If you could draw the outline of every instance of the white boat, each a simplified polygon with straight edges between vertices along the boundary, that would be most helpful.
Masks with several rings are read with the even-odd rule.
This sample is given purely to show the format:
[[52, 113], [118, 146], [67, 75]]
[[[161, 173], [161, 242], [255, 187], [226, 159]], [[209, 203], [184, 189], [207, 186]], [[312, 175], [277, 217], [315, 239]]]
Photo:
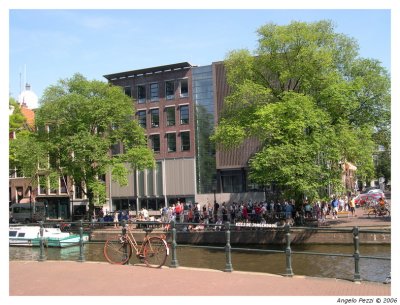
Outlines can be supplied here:
[[[9, 229], [9, 246], [40, 246], [40, 226], [10, 226]], [[61, 232], [60, 228], [43, 228], [43, 233], [44, 245], [47, 247], [61, 247], [61, 248], [75, 245], [79, 244], [80, 240], [80, 236], [76, 234], [71, 234], [67, 232]], [[83, 241], [88, 241], [88, 235], [84, 234], [83, 237]]]

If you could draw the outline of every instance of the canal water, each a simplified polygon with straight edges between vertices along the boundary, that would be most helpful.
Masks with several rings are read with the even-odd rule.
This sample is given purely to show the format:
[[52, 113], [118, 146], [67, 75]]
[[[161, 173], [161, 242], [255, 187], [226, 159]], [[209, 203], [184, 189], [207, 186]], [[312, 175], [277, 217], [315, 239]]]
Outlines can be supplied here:
[[[306, 252], [336, 254], [353, 254], [354, 250], [353, 245], [292, 245], [292, 270], [295, 275], [335, 278], [353, 280], [355, 267], [353, 257], [327, 256], [304, 254], [296, 254], [295, 252]], [[243, 250], [234, 245], [231, 256], [232, 268], [237, 271], [264, 272], [274, 274], [284, 274], [286, 270], [286, 258], [284, 253], [256, 252], [245, 250], [250, 249], [279, 250], [284, 251], [284, 246], [274, 245], [275, 246], [246, 245]], [[179, 246], [176, 252], [179, 266], [224, 270], [226, 265], [224, 249], [208, 249]], [[390, 273], [391, 267], [390, 260], [384, 260], [368, 258], [360, 258], [360, 271], [361, 279], [366, 281], [383, 282]], [[45, 248], [46, 260], [79, 260], [79, 245], [67, 248]], [[40, 252], [39, 247], [9, 247], [9, 260], [38, 260]], [[390, 245], [360, 245], [360, 256], [391, 257]], [[84, 247], [84, 257], [86, 261], [94, 261], [105, 262], [103, 251], [103, 243], [87, 243]], [[133, 257], [130, 263], [138, 263], [137, 258]], [[167, 267], [171, 261], [171, 254], [166, 263]]]

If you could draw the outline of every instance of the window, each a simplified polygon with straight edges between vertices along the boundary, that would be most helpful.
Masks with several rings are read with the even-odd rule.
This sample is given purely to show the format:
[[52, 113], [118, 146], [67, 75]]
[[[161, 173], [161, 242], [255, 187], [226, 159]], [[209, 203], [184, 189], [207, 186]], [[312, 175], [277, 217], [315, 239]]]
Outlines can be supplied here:
[[151, 118], [151, 126], [152, 128], [156, 128], [159, 127], [159, 110], [158, 108], [156, 109], [152, 109], [150, 110]]
[[45, 176], [41, 175], [37, 178], [39, 178], [39, 184], [38, 188], [39, 190], [39, 194], [46, 194], [47, 192], [46, 193], [47, 187], [46, 188], [47, 182], [47, 180]]
[[227, 193], [238, 192], [242, 192], [244, 191], [244, 187], [243, 174], [241, 171], [222, 171], [221, 174], [222, 188], [222, 192]]
[[176, 152], [176, 134], [174, 133], [168, 133], [166, 134], [167, 138], [167, 146], [168, 152]]
[[183, 79], [181, 80], [180, 81], [180, 97], [188, 97], [188, 79]]
[[74, 185], [75, 191], [75, 198], [80, 199], [84, 198], [83, 197], [83, 190], [81, 184], [76, 184]]
[[111, 153], [113, 156], [121, 154], [121, 147], [120, 143], [114, 143], [116, 144], [112, 144], [111, 147]]
[[157, 153], [160, 152], [160, 135], [158, 134], [156, 135], [151, 135], [150, 137], [151, 147], [153, 151]]
[[137, 114], [138, 121], [139, 125], [143, 128], [146, 128], [147, 123], [146, 120], [146, 111], [144, 110], [142, 111], [138, 111]]
[[125, 88], [124, 86], [124, 91], [125, 95], [129, 96], [130, 98], [132, 96], [131, 87], [130, 86], [126, 86]]
[[166, 93], [164, 94], [166, 94], [166, 98], [167, 100], [174, 99], [175, 88], [174, 87], [174, 81], [166, 81], [165, 86]]
[[153, 101], [158, 101], [159, 99], [159, 88], [158, 83], [153, 83], [151, 84], [150, 85], [150, 99], [153, 103]]
[[23, 199], [23, 187], [16, 187], [17, 199], [16, 197], [17, 202], [20, 202], [21, 199]]
[[60, 177], [60, 184], [61, 188], [60, 189], [60, 193], [67, 193], [67, 176], [64, 176]]
[[137, 97], [138, 103], [145, 103], [146, 99], [146, 89], [145, 85], [141, 85], [137, 86]]
[[180, 106], [180, 125], [189, 124], [189, 106], [187, 105], [184, 105]]
[[181, 151], [189, 151], [190, 149], [190, 132], [188, 131], [186, 132], [182, 132], [180, 133], [181, 141]]
[[166, 117], [166, 126], [174, 126], [175, 124], [175, 107], [167, 107], [166, 109], [165, 107]]

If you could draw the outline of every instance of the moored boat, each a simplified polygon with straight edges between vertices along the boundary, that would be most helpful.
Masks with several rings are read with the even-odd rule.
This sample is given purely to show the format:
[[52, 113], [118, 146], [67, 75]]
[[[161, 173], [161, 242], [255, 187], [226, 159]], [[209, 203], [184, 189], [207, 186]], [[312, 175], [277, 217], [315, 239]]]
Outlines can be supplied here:
[[[10, 226], [9, 229], [9, 246], [40, 246], [40, 226]], [[43, 239], [45, 246], [50, 247], [61, 247], [61, 248], [75, 245], [79, 244], [80, 240], [80, 236], [76, 234], [71, 234], [67, 232], [61, 232], [60, 228], [43, 228]], [[84, 234], [83, 237], [83, 241], [88, 241], [88, 235]]]

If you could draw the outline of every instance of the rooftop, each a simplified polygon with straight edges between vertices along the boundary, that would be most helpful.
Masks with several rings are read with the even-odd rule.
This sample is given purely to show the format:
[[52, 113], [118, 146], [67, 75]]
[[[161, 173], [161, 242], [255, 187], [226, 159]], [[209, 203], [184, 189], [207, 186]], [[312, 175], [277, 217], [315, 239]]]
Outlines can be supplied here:
[[154, 74], [158, 73], [167, 72], [185, 69], [188, 69], [196, 66], [186, 62], [180, 62], [182, 63], [177, 63], [168, 65], [153, 67], [141, 69], [122, 72], [112, 74], [104, 75], [102, 76], [106, 78], [106, 79], [111, 80], [136, 77]]

